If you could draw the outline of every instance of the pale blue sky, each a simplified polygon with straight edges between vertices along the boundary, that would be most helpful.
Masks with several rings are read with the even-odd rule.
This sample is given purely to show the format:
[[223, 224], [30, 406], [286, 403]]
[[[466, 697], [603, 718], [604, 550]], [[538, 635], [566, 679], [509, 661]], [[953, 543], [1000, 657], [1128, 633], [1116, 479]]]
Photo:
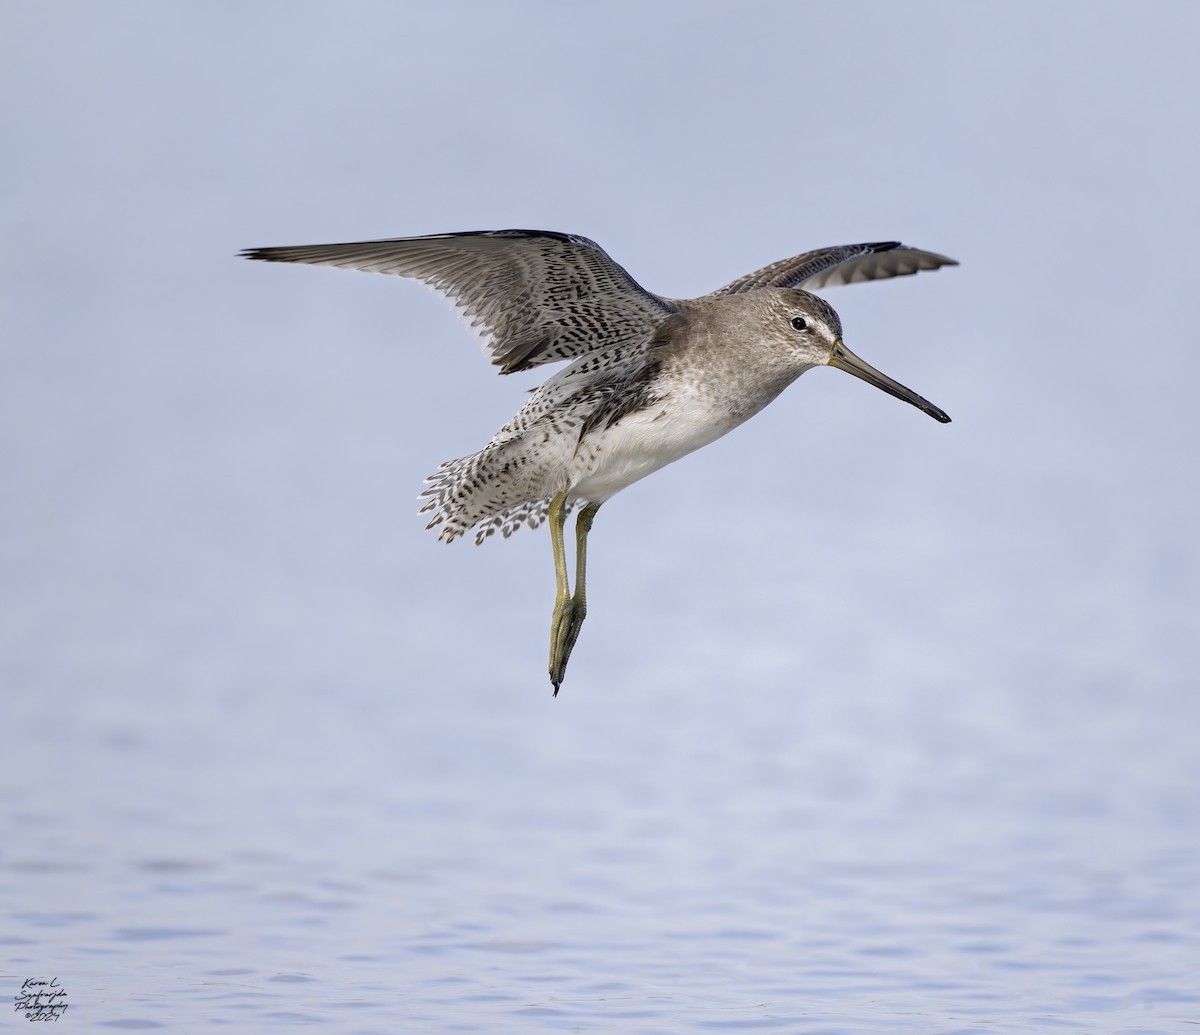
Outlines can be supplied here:
[[[297, 521], [288, 549], [380, 552], [418, 577], [433, 611], [468, 592], [539, 608], [537, 622], [457, 604], [457, 621], [525, 647], [521, 664], [538, 665], [549, 550], [525, 537], [482, 551], [438, 548], [411, 511], [421, 478], [443, 458], [476, 449], [515, 408], [528, 382], [496, 379], [444, 302], [398, 280], [234, 262], [238, 247], [512, 226], [544, 227], [592, 235], [651, 290], [684, 297], [811, 245], [894, 237], [960, 258], [962, 267], [905, 281], [831, 291], [853, 349], [948, 410], [956, 422], [943, 428], [845, 376], [815, 371], [748, 427], [612, 502], [596, 527], [595, 657], [572, 672], [604, 681], [604, 646], [620, 635], [613, 615], [639, 608], [640, 578], [686, 588], [689, 622], [672, 633], [678, 651], [729, 607], [760, 608], [763, 643], [778, 641], [771, 626], [824, 633], [825, 597], [872, 630], [914, 614], [906, 639], [919, 655], [947, 638], [996, 657], [1078, 654], [1100, 670], [1189, 672], [1196, 657], [1179, 616], [1197, 588], [1193, 306], [1197, 83], [1190, 47], [1200, 20], [1190, 4], [1155, 4], [1154, 15], [1116, 4], [936, 4], [621, 5], [587, 13], [546, 5], [8, 4], [3, 42], [3, 313], [6, 568], [19, 628], [49, 569], [111, 564], [132, 543], [173, 556], [221, 533], [185, 525], [201, 510], [236, 537]], [[261, 585], [250, 552], [229, 577]], [[329, 592], [298, 573], [294, 592]]]

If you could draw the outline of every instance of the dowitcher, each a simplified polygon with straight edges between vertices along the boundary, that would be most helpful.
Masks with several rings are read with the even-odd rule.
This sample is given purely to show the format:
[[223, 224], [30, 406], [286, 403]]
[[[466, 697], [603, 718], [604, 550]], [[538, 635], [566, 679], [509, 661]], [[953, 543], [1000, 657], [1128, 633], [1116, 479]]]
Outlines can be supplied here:
[[[598, 245], [585, 237], [545, 231], [501, 230], [310, 246], [255, 248], [241, 253], [251, 259], [323, 265], [404, 276], [421, 281], [449, 297], [486, 336], [490, 359], [505, 374], [563, 360], [569, 363], [534, 391], [518, 413], [479, 452], [444, 463], [427, 481], [422, 511], [447, 542], [475, 528], [475, 542], [549, 520], [556, 579], [548, 669], [556, 697], [586, 613], [586, 545], [593, 521], [602, 503], [627, 486], [722, 436], [754, 415], [811, 367], [826, 365], [841, 369], [947, 423], [950, 419], [942, 410], [857, 357], [844, 345], [839, 315], [811, 290], [897, 276], [957, 264], [944, 256], [889, 241], [822, 248], [771, 264], [704, 296], [680, 301], [646, 291]], [[575, 580], [571, 590], [564, 543], [565, 520], [577, 503]]]

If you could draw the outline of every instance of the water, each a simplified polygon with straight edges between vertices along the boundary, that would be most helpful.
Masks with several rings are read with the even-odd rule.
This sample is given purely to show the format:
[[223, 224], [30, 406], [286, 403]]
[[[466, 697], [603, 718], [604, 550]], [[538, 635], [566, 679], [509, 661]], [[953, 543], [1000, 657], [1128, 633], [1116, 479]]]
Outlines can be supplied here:
[[1169, 732], [1170, 700], [1151, 700], [1106, 716], [1097, 695], [1062, 690], [1070, 727], [1022, 727], [1019, 696], [1010, 715], [981, 713], [968, 688], [956, 687], [726, 688], [681, 662], [675, 676], [621, 690], [578, 676], [570, 697], [555, 702], [507, 675], [474, 687], [258, 680], [253, 687], [190, 686], [187, 678], [140, 689], [97, 684], [67, 707], [64, 695], [10, 702], [8, 770], [37, 776], [5, 791], [3, 948], [7, 981], [56, 976], [69, 995], [70, 1021], [119, 1029], [324, 1026], [341, 1031], [609, 1031], [982, 1032], [987, 1031], [1174, 1032], [1198, 1022], [1197, 800], [1182, 775], [1196, 766]]

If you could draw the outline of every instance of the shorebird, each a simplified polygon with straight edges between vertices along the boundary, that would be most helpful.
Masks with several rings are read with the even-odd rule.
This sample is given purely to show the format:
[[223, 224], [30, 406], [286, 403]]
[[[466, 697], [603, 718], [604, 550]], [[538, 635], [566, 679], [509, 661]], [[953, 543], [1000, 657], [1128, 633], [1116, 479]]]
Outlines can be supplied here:
[[[485, 336], [486, 350], [503, 375], [562, 360], [569, 363], [534, 391], [519, 412], [477, 453], [443, 463], [420, 496], [440, 539], [449, 542], [473, 529], [477, 544], [498, 531], [506, 537], [519, 527], [549, 521], [556, 581], [548, 670], [556, 697], [586, 614], [586, 551], [588, 535], [599, 507], [620, 490], [724, 435], [762, 409], [803, 373], [823, 364], [845, 371], [947, 424], [948, 414], [856, 356], [843, 344], [841, 321], [834, 310], [812, 290], [957, 265], [954, 260], [893, 241], [826, 247], [776, 262], [701, 297], [678, 301], [645, 290], [597, 244], [586, 237], [546, 231], [499, 230], [308, 246], [253, 248], [240, 253], [249, 259], [322, 265], [403, 276], [424, 282], [452, 300]], [[570, 586], [564, 542], [565, 519], [578, 504], [574, 590]]]

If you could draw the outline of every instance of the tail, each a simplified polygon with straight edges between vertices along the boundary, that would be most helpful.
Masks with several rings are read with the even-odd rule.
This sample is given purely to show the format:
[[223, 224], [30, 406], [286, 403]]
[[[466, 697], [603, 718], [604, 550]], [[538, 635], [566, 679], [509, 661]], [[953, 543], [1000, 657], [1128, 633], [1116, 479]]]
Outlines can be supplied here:
[[432, 513], [426, 528], [438, 529], [438, 540], [450, 542], [474, 529], [476, 545], [499, 532], [506, 539], [524, 524], [534, 530], [546, 519], [549, 503], [557, 487], [548, 490], [545, 465], [522, 448], [520, 436], [504, 442], [493, 442], [474, 454], [445, 462], [424, 483], [428, 486], [418, 497], [425, 501], [419, 513]]

